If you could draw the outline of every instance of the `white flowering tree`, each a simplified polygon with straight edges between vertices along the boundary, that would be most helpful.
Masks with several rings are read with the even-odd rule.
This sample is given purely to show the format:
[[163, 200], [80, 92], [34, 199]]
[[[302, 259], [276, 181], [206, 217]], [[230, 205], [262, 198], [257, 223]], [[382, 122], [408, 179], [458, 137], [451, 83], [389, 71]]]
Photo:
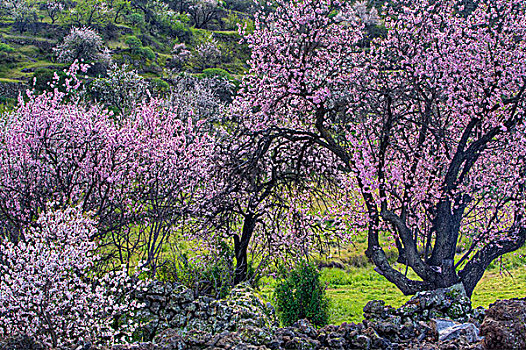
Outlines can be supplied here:
[[24, 231], [24, 239], [16, 243], [5, 240], [0, 244], [0, 338], [18, 334], [25, 334], [34, 338], [53, 348], [74, 345], [80, 341], [89, 342], [111, 342], [115, 333], [111, 326], [115, 317], [124, 313], [135, 306], [125, 291], [132, 286], [126, 272], [109, 274], [98, 280], [91, 273], [99, 257], [95, 254], [96, 244], [89, 239], [96, 234], [95, 222], [81, 212], [80, 208], [69, 208], [64, 210], [47, 212], [41, 215], [35, 227]]
[[111, 56], [106, 48], [100, 35], [95, 31], [87, 27], [82, 27], [80, 28], [72, 28], [69, 34], [65, 37], [63, 42], [54, 49], [56, 55], [59, 62], [71, 63], [77, 60], [89, 63], [97, 62], [107, 66], [111, 61]]
[[148, 98], [149, 94], [148, 90], [149, 86], [148, 82], [135, 71], [130, 69], [127, 65], [119, 66], [114, 63], [110, 68], [107, 78], [99, 78], [94, 80], [92, 84], [92, 92], [96, 100], [104, 105], [117, 111], [121, 116], [127, 114]]
[[3, 0], [0, 5], [2, 9], [14, 22], [14, 26], [21, 32], [26, 31], [29, 23], [36, 21], [38, 17], [37, 14], [37, 10], [34, 5], [34, 3], [28, 0]]

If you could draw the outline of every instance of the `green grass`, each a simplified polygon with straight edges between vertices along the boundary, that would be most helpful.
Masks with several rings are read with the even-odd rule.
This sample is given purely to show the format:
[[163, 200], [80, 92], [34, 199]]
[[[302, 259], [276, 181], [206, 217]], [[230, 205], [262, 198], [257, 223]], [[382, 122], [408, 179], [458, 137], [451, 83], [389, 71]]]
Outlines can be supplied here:
[[[363, 307], [371, 300], [380, 299], [394, 307], [398, 307], [405, 303], [410, 297], [404, 295], [391, 283], [370, 268], [356, 268], [346, 271], [335, 269], [323, 269], [322, 278], [328, 285], [327, 293], [331, 301], [330, 324], [340, 324], [344, 322], [360, 322], [363, 318]], [[526, 296], [526, 266], [511, 271], [512, 275], [501, 275], [498, 270], [488, 270], [477, 286], [472, 297], [473, 307], [482, 306], [487, 307], [498, 299], [506, 299]]]
[[351, 268], [346, 271], [339, 269], [323, 269], [321, 275], [324, 282], [328, 284], [327, 294], [331, 301], [330, 310], [330, 324], [340, 324], [344, 322], [360, 322], [363, 318], [363, 308], [368, 301], [378, 299], [385, 300], [387, 304], [398, 307], [405, 303], [409, 298], [401, 293], [395, 286], [373, 270], [372, 267], [363, 267], [359, 268]]
[[[379, 299], [394, 307], [399, 307], [409, 300], [411, 296], [404, 296], [395, 286], [373, 270], [373, 266], [366, 262], [365, 258], [360, 257], [363, 253], [363, 242], [357, 242], [356, 247], [350, 246], [340, 249], [340, 254], [328, 260], [345, 265], [346, 269], [332, 268], [324, 268], [321, 272], [322, 281], [327, 284], [327, 294], [330, 299], [330, 324], [340, 324], [344, 322], [360, 322], [363, 318], [363, 308], [369, 301]], [[492, 263], [475, 289], [472, 298], [472, 304], [474, 308], [480, 306], [487, 307], [498, 299], [507, 299], [517, 297], [526, 297], [526, 257], [526, 246], [517, 253], [508, 254], [502, 260]], [[266, 284], [261, 292], [269, 301], [276, 282], [267, 278], [262, 281]], [[409, 277], [415, 278], [414, 273], [409, 272]]]

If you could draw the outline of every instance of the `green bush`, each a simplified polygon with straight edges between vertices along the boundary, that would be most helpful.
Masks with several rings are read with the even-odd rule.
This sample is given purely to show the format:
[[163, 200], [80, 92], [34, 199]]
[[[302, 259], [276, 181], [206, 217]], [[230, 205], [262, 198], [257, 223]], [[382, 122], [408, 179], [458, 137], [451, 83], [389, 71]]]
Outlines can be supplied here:
[[145, 58], [151, 61], [154, 60], [155, 60], [156, 56], [154, 51], [149, 47], [142, 47], [140, 50], [140, 55]]
[[298, 320], [303, 319], [307, 319], [316, 326], [320, 327], [328, 324], [329, 316], [329, 301], [326, 295], [326, 287], [320, 280], [320, 274], [315, 267], [305, 262], [301, 262], [296, 268], [289, 272], [282, 272], [273, 296], [279, 318], [284, 326], [289, 326]]
[[[39, 68], [34, 71], [33, 76], [35, 84], [34, 86], [35, 90], [39, 92], [48, 91], [53, 91], [53, 89], [50, 85], [52, 82], [60, 91], [65, 92], [65, 88], [64, 86], [66, 78], [67, 80], [67, 75], [64, 71], [60, 70], [55, 71], [50, 69], [43, 68]], [[59, 79], [58, 81], [55, 81], [55, 73], [58, 75]]]
[[165, 264], [163, 268], [158, 269], [158, 274], [157, 278], [167, 281], [169, 280], [178, 282], [193, 290], [196, 295], [206, 295], [217, 299], [226, 297], [230, 292], [233, 286], [234, 269], [233, 260], [233, 253], [231, 247], [223, 241], [218, 241], [218, 250], [213, 254], [197, 257], [192, 257], [178, 248], [170, 262]]
[[129, 14], [127, 17], [127, 21], [132, 25], [138, 27], [142, 26], [145, 22], [144, 16], [142, 14], [134, 12], [134, 13]]
[[3, 43], [0, 42], [0, 52], [10, 53], [15, 51], [14, 48], [13, 48], [7, 44]]
[[142, 42], [140, 39], [135, 36], [128, 36], [125, 40], [125, 42], [129, 47], [132, 51], [141, 50], [142, 48]]
[[223, 69], [219, 68], [208, 68], [203, 70], [202, 75], [203, 77], [210, 78], [215, 78], [217, 77], [226, 79], [231, 80], [231, 76], [228, 72]]
[[150, 82], [156, 92], [163, 93], [169, 91], [170, 87], [168, 83], [160, 78], [152, 78]]

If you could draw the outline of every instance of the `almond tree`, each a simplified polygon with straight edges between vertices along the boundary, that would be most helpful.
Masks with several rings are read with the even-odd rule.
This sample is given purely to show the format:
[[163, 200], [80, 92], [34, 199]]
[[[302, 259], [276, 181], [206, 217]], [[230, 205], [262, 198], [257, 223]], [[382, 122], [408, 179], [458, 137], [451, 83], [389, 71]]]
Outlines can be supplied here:
[[20, 104], [8, 118], [0, 133], [0, 234], [15, 242], [23, 240], [27, 227], [34, 226], [40, 213], [75, 205], [85, 212], [92, 212], [97, 223], [97, 238], [103, 247], [105, 263], [132, 266], [138, 259], [150, 266], [153, 275], [161, 261], [163, 245], [188, 216], [195, 212], [196, 203], [192, 198], [206, 189], [207, 159], [213, 150], [212, 141], [202, 123], [194, 123], [193, 115], [183, 105], [179, 110], [163, 101], [152, 99], [133, 108], [128, 114], [116, 121], [114, 115], [98, 106], [88, 106], [74, 95], [80, 84], [70, 72], [65, 93], [58, 90], [40, 95], [29, 92], [27, 102], [21, 99]]
[[[246, 80], [238, 103], [246, 106], [246, 115], [254, 132], [273, 128], [288, 131], [298, 137], [310, 138], [315, 146], [326, 149], [336, 156], [339, 170], [334, 176], [340, 182], [341, 198], [340, 212], [347, 214], [357, 230], [367, 230], [368, 240], [367, 255], [381, 274], [407, 294], [443, 287], [462, 282], [469, 296], [491, 262], [502, 255], [520, 248], [526, 240], [524, 217], [525, 94], [526, 84], [526, 19], [524, 3], [518, 0], [480, 1], [470, 9], [465, 9], [459, 1], [444, 0], [411, 2], [395, 1], [385, 14], [387, 36], [372, 43], [370, 49], [360, 49], [364, 26], [360, 21], [346, 20], [359, 17], [348, 1], [326, 0], [280, 1], [275, 13], [257, 16], [255, 34], [245, 37], [252, 49], [251, 76]], [[399, 252], [398, 262], [411, 268], [420, 278], [412, 280], [389, 263], [380, 237], [385, 232]], [[458, 245], [465, 247], [462, 256], [455, 256]]]
[[79, 28], [73, 27], [68, 35], [64, 39], [62, 43], [53, 49], [59, 62], [68, 63], [72, 63], [76, 61], [82, 61], [86, 63], [90, 63], [99, 62], [106, 66], [110, 64], [111, 60], [111, 56], [102, 39], [96, 31], [87, 27], [83, 27]]
[[24, 235], [26, 239], [17, 243], [2, 239], [0, 246], [0, 338], [23, 334], [33, 337], [50, 348], [78, 346], [79, 342], [90, 343], [112, 343], [115, 330], [111, 327], [115, 318], [137, 306], [135, 302], [130, 300], [130, 290], [141, 286], [140, 282], [132, 282], [126, 272], [112, 273], [99, 279], [94, 278], [93, 270], [99, 258], [96, 254], [96, 244], [89, 239], [96, 234], [95, 221], [84, 215], [79, 207], [44, 213], [38, 218], [36, 227], [28, 228]]
[[249, 262], [255, 263], [256, 273], [271, 264], [284, 264], [288, 258], [301, 258], [317, 252], [328, 252], [328, 244], [348, 239], [339, 227], [328, 228], [329, 215], [319, 215], [318, 207], [329, 205], [321, 200], [313, 205], [314, 198], [320, 198], [321, 189], [330, 186], [320, 174], [329, 168], [322, 169], [315, 167], [332, 155], [322, 150], [310, 147], [310, 140], [285, 140], [289, 135], [278, 132], [272, 132], [254, 134], [240, 127], [234, 130], [230, 121], [228, 131], [224, 131], [218, 136], [214, 154], [211, 157], [210, 179], [207, 188], [210, 194], [209, 199], [204, 202], [204, 211], [201, 219], [205, 228], [212, 226], [213, 230], [202, 230], [196, 231], [206, 243], [213, 244], [219, 239], [225, 239], [233, 243], [233, 249], [236, 262], [233, 283], [237, 284], [253, 277], [248, 274]]
[[74, 76], [70, 70], [65, 93], [57, 90], [39, 95], [29, 91], [27, 102], [20, 98], [20, 105], [11, 113], [7, 115], [5, 123], [0, 130], [0, 227], [2, 232], [16, 242], [24, 228], [34, 223], [40, 212], [45, 211], [51, 201], [54, 208], [64, 208], [71, 204], [80, 205], [84, 211], [92, 211], [99, 221], [100, 233], [112, 229], [113, 225], [119, 226], [114, 215], [116, 211], [122, 212], [122, 190], [127, 180], [126, 163], [130, 161], [130, 157], [120, 143], [118, 129], [109, 113], [96, 106], [83, 106], [72, 94], [79, 88], [80, 82], [74, 80]]

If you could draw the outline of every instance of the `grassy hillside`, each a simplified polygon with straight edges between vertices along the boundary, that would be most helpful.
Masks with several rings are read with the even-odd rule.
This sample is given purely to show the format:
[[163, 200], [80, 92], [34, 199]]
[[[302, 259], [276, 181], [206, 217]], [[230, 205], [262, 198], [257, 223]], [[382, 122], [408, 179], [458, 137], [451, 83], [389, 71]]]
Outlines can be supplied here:
[[[107, 4], [96, 0], [79, 0], [71, 2], [58, 1], [29, 1], [22, 10], [18, 10], [9, 2], [0, 7], [0, 83], [31, 84], [36, 77], [44, 85], [54, 72], [61, 71], [72, 62], [60, 61], [54, 49], [62, 43], [72, 28], [91, 28], [102, 38], [104, 49], [108, 50], [112, 63], [119, 65], [125, 64], [147, 79], [162, 79], [166, 81], [175, 74], [183, 72], [199, 75], [210, 68], [216, 69], [210, 73], [239, 77], [246, 71], [249, 49], [239, 43], [238, 24], [252, 28], [250, 1], [230, 1], [220, 2], [213, 6], [198, 0], [174, 2], [134, 1], [113, 1]], [[177, 45], [182, 45], [186, 56], [181, 61], [174, 50]], [[105, 70], [89, 71], [91, 77], [104, 76]], [[61, 8], [53, 14], [48, 8], [55, 4]], [[13, 97], [0, 91], [0, 98]], [[205, 49], [214, 49], [212, 57]], [[207, 15], [206, 23], [199, 17]]]

